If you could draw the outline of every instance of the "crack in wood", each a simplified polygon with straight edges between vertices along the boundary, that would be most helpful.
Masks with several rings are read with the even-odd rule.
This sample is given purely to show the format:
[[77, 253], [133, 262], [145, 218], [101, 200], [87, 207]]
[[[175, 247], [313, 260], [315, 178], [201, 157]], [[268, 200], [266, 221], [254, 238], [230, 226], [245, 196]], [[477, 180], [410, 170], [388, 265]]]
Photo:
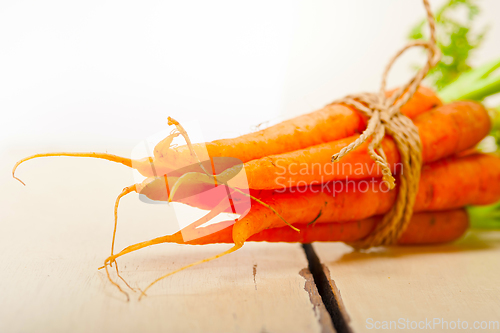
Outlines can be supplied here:
[[327, 266], [323, 264], [322, 263], [323, 270], [330, 284], [330, 286], [337, 301], [338, 306], [340, 311], [347, 323], [349, 323], [351, 320], [348, 314], [345, 306], [342, 299], [340, 291], [336, 285], [333, 279], [331, 279], [331, 275], [329, 270]]
[[336, 332], [333, 326], [330, 316], [323, 303], [316, 286], [313, 276], [308, 268], [303, 268], [299, 273], [306, 281], [304, 287], [304, 289], [308, 292], [310, 301], [313, 306], [313, 310], [318, 319], [319, 323], [321, 327], [321, 333], [334, 333]]
[[256, 276], [257, 270], [257, 264], [254, 264], [253, 267], [253, 279], [255, 287], [255, 290], [257, 290]]
[[348, 325], [349, 320], [339, 292], [333, 281], [331, 281], [328, 269], [323, 265], [321, 263], [311, 244], [302, 244], [309, 266], [309, 271], [311, 272], [316, 287], [323, 304], [329, 315], [334, 328], [337, 333], [352, 333], [352, 329]]

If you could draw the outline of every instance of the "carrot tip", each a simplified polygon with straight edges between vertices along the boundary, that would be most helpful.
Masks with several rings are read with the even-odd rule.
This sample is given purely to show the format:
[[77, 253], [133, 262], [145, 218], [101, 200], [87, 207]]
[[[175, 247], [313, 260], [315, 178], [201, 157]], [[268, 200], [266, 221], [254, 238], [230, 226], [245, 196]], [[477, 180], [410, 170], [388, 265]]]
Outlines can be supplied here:
[[14, 165], [14, 166], [12, 170], [12, 177], [17, 180], [22, 184], [25, 186], [27, 185], [21, 180], [17, 177], [15, 175], [16, 170], [18, 166], [26, 160], [27, 159], [23, 159], [19, 161]]
[[[117, 226], [118, 212], [118, 208], [120, 200], [122, 197], [134, 191], [136, 191], [136, 184], [133, 185], [128, 187], [125, 187], [116, 199], [114, 209], [114, 227], [112, 239], [111, 252], [111, 256], [113, 256], [115, 239], [116, 235]], [[110, 266], [112, 266], [113, 261], [110, 261]]]
[[143, 296], [147, 296], [148, 295], [141, 290], [141, 295], [139, 296], [138, 301], [142, 301], [141, 300]]
[[82, 153], [60, 152], [53, 152], [55, 153], [50, 153], [36, 154], [29, 156], [18, 161], [14, 166], [12, 172], [13, 177], [19, 181], [24, 185], [26, 184], [19, 179], [20, 178], [15, 177], [15, 172], [19, 165], [29, 160], [42, 157], [54, 157], [58, 156], [77, 157], [82, 157], [97, 158], [106, 160], [122, 164], [128, 167], [133, 167], [133, 161], [129, 158], [122, 157], [110, 154], [104, 153], [95, 153], [91, 152], [87, 153]]
[[118, 288], [118, 290], [126, 296], [128, 303], [130, 300], [130, 298], [127, 292], [124, 291], [116, 282], [112, 280], [108, 270], [108, 262], [110, 261], [109, 258], [105, 260], [104, 267], [105, 268], [108, 279], [114, 286]]
[[141, 296], [139, 297], [146, 296], [148, 295], [140, 288], [137, 289], [141, 292]]
[[19, 181], [22, 185], [26, 186], [26, 185], [23, 181], [18, 178], [14, 176], [14, 172], [13, 174], [13, 178]]

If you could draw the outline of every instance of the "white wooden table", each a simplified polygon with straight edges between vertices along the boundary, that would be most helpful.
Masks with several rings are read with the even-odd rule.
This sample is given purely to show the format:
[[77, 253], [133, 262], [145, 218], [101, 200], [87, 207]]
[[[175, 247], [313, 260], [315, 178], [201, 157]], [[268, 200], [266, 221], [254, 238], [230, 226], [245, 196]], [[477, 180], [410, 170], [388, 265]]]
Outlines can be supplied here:
[[[104, 272], [97, 270], [109, 253], [113, 223], [113, 206], [117, 194], [132, 181], [132, 173], [124, 167], [98, 160], [67, 158], [48, 158], [31, 161], [20, 167], [18, 175], [26, 182], [26, 188], [10, 177], [10, 169], [22, 153], [4, 158], [1, 170], [2, 201], [0, 243], [0, 332], [241, 332], [333, 332], [332, 324], [307, 270], [308, 264], [301, 246], [297, 244], [279, 244], [249, 243], [236, 253], [184, 271], [161, 281], [148, 291], [148, 296], [137, 302], [138, 293], [131, 293], [131, 301], [127, 303], [124, 296], [108, 281]], [[123, 277], [133, 286], [144, 288], [157, 277], [197, 260], [211, 256], [230, 247], [226, 244], [203, 246], [185, 246], [173, 244], [162, 244], [133, 253], [119, 261]], [[135, 194], [122, 199], [116, 246], [118, 250], [128, 245], [172, 232], [177, 227], [162, 205], [148, 205], [140, 202]]]
[[[392, 320], [392, 329], [379, 329], [381, 331], [392, 331], [411, 330], [412, 326], [419, 325], [430, 331], [454, 331], [453, 326], [467, 327], [468, 331], [500, 332], [500, 231], [489, 231], [485, 232], [471, 231], [462, 239], [453, 244], [435, 246], [382, 248], [366, 253], [354, 252], [346, 245], [339, 243], [317, 243], [314, 247], [321, 261], [329, 268], [331, 276], [339, 289], [346, 308], [351, 320], [351, 326], [354, 332], [366, 332], [377, 331], [376, 327], [383, 328], [385, 320], [389, 328]], [[473, 329], [475, 321], [479, 327], [487, 322], [491, 329]]]

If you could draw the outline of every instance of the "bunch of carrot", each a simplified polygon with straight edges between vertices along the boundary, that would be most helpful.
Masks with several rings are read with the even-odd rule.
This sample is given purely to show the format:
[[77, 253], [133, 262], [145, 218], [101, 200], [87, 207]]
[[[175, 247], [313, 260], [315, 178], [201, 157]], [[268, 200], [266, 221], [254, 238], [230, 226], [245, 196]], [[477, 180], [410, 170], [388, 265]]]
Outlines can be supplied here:
[[[175, 126], [175, 130], [155, 147], [154, 156], [140, 160], [133, 160], [108, 154], [84, 153], [56, 153], [35, 155], [18, 162], [15, 167], [29, 159], [45, 156], [70, 156], [102, 158], [135, 168], [147, 178], [141, 183], [125, 188], [118, 198], [115, 207], [115, 232], [118, 201], [124, 195], [134, 191], [154, 200], [175, 201], [208, 210], [207, 214], [179, 232], [130, 246], [104, 260], [106, 269], [120, 256], [150, 245], [168, 242], [188, 244], [233, 243], [232, 247], [219, 255], [197, 262], [161, 277], [148, 286], [165, 277], [191, 266], [217, 258], [241, 248], [245, 241], [289, 242], [339, 241], [352, 242], [366, 237], [375, 227], [383, 214], [390, 210], [397, 195], [397, 177], [401, 174], [400, 155], [391, 136], [383, 138], [382, 148], [396, 180], [396, 188], [390, 191], [382, 179], [381, 171], [369, 156], [366, 144], [359, 147], [337, 163], [331, 163], [331, 157], [356, 139], [366, 126], [366, 120], [355, 108], [339, 104], [331, 104], [319, 110], [281, 123], [263, 130], [235, 138], [192, 145], [184, 128], [176, 121], [169, 117], [169, 124]], [[488, 204], [500, 200], [500, 157], [477, 153], [472, 148], [488, 134], [491, 125], [488, 113], [481, 104], [470, 101], [459, 101], [444, 105], [434, 91], [421, 86], [411, 99], [402, 107], [401, 112], [413, 120], [419, 131], [422, 144], [423, 167], [412, 220], [397, 244], [424, 244], [448, 242], [458, 238], [468, 229], [468, 218], [463, 206]], [[220, 212], [241, 212], [239, 219], [203, 226]], [[172, 139], [180, 135], [184, 137], [187, 145], [179, 147], [171, 147]], [[189, 239], [182, 238], [189, 233]]]

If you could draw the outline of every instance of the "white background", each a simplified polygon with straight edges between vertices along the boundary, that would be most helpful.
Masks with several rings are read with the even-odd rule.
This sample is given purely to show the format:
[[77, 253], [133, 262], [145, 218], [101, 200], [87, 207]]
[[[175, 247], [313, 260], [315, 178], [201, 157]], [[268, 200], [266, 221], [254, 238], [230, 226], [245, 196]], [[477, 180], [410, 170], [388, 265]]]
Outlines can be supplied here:
[[[166, 129], [166, 119], [169, 115], [180, 121], [200, 120], [206, 140], [245, 134], [261, 122], [277, 120], [312, 111], [345, 94], [378, 89], [381, 73], [387, 61], [405, 42], [410, 26], [425, 16], [420, 0], [288, 1], [8, 1], [0, 2], [0, 104], [2, 123], [0, 152], [26, 154], [58, 150], [78, 151], [84, 150], [129, 153], [137, 143], [150, 135]], [[500, 10], [500, 1], [482, 0], [482, 23], [493, 25], [484, 45], [473, 59], [473, 63], [481, 63], [499, 56], [500, 24], [496, 24]], [[390, 80], [391, 85], [402, 83], [411, 75], [410, 65], [422, 57], [417, 50], [397, 63]], [[437, 7], [444, 1], [432, 1], [433, 7]]]

